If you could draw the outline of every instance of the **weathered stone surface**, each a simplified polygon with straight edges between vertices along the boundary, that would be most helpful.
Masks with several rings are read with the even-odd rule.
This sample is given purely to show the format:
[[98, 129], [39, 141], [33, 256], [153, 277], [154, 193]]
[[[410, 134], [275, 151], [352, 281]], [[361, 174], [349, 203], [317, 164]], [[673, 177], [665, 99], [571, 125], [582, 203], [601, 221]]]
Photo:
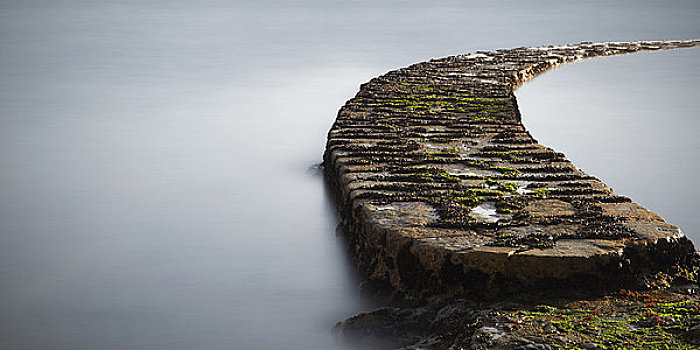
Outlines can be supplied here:
[[366, 345], [373, 349], [472, 349], [477, 350], [498, 349], [505, 350], [528, 349], [696, 349], [700, 341], [700, 301], [697, 294], [697, 284], [681, 276], [696, 276], [685, 271], [673, 277], [676, 287], [640, 292], [622, 290], [595, 298], [575, 299], [549, 298], [545, 295], [511, 296], [509, 302], [481, 303], [461, 299], [441, 301], [411, 308], [384, 308], [352, 317], [336, 325], [335, 332], [345, 340]]
[[562, 154], [537, 143], [523, 126], [513, 90], [525, 81], [546, 70], [568, 62], [593, 57], [699, 46], [700, 41], [668, 41], [660, 42], [592, 43], [490, 51], [432, 60], [390, 72], [363, 85], [357, 95], [343, 106], [329, 134], [324, 160], [328, 178], [334, 186], [357, 263], [372, 281], [408, 298], [422, 299], [462, 293], [485, 298], [524, 288], [561, 286], [596, 290], [634, 284], [641, 274], [691, 258], [695, 248], [675, 226], [665, 223], [661, 217], [613, 191], [597, 179], [578, 169]]
[[689, 328], [689, 329], [686, 333], [686, 337], [688, 342], [695, 345], [700, 345], [700, 324], [697, 324], [693, 326]]

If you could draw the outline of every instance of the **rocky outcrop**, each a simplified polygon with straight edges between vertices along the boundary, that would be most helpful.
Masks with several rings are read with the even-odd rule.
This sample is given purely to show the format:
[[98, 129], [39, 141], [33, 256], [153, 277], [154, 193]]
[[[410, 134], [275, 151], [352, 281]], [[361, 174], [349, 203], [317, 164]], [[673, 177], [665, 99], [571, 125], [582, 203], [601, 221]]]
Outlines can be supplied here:
[[575, 167], [563, 154], [537, 143], [523, 126], [513, 90], [525, 81], [550, 68], [581, 59], [638, 52], [699, 46], [700, 41], [666, 41], [660, 42], [593, 43], [489, 51], [432, 60], [390, 72], [363, 85], [357, 95], [343, 106], [329, 134], [324, 160], [326, 174], [335, 191], [355, 261], [374, 286], [411, 300], [428, 300], [458, 295], [487, 300], [522, 290], [544, 289], [598, 291], [638, 285], [643, 275], [690, 261], [695, 249], [678, 228], [625, 197], [616, 194], [601, 181]]
[[697, 285], [679, 277], [675, 281], [679, 286], [658, 290], [639, 292], [623, 290], [600, 297], [581, 299], [555, 299], [531, 295], [527, 298], [515, 296], [506, 301], [491, 303], [479, 303], [467, 300], [446, 300], [412, 308], [387, 307], [353, 317], [337, 325], [334, 330], [345, 341], [375, 349], [464, 349], [483, 350], [492, 349], [515, 350], [583, 349], [695, 349], [700, 343], [700, 304], [697, 293]]

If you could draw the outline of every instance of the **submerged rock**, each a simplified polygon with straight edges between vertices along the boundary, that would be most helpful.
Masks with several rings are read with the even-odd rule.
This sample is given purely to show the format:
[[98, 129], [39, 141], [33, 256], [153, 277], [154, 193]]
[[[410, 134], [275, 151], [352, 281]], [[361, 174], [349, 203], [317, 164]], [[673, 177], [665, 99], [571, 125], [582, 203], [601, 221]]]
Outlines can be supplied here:
[[584, 299], [549, 297], [545, 294], [511, 296], [519, 302], [499, 302], [479, 303], [458, 299], [430, 303], [414, 308], [385, 308], [352, 317], [336, 326], [336, 331], [346, 339], [377, 349], [556, 349], [689, 349], [700, 342], [700, 326], [696, 323], [700, 317], [700, 301], [696, 295], [687, 294], [687, 286], [679, 286], [660, 290], [639, 292], [623, 290], [597, 297]]

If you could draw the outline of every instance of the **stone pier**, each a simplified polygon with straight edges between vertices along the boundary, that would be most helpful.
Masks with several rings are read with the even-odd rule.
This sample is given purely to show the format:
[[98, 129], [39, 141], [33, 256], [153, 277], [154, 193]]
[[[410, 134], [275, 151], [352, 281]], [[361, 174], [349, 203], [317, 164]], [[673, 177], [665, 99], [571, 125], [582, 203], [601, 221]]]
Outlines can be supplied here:
[[592, 43], [487, 51], [432, 60], [389, 72], [362, 85], [360, 91], [342, 107], [329, 134], [324, 160], [327, 177], [334, 188], [355, 260], [373, 285], [410, 299], [426, 300], [436, 296], [461, 295], [489, 298], [513, 291], [543, 287], [598, 291], [637, 285], [642, 275], [691, 260], [695, 249], [679, 229], [628, 198], [616, 194], [600, 180], [581, 171], [561, 153], [541, 145], [524, 129], [513, 90], [538, 74], [562, 64], [588, 58], [700, 46], [699, 40], [687, 41]]

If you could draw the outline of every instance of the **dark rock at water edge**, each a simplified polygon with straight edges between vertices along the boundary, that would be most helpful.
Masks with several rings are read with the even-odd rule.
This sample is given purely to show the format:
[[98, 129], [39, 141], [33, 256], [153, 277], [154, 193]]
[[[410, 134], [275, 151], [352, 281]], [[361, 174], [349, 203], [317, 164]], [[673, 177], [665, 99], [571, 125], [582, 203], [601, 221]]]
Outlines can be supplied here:
[[[673, 283], [694, 283], [697, 261], [692, 243], [674, 226], [665, 222], [661, 217], [613, 191], [597, 179], [576, 168], [564, 155], [537, 143], [523, 127], [513, 90], [526, 80], [557, 65], [586, 58], [656, 50], [699, 46], [700, 41], [666, 41], [662, 42], [595, 43], [491, 51], [432, 60], [393, 71], [362, 85], [359, 93], [342, 108], [329, 134], [324, 161], [327, 178], [334, 189], [353, 258], [373, 289], [390, 294], [393, 299], [411, 302], [416, 307], [383, 309], [349, 319], [337, 326], [338, 333], [393, 347], [416, 346], [441, 348], [446, 344], [467, 344], [471, 348], [538, 348], [572, 344], [585, 349], [614, 345], [610, 338], [604, 345], [581, 335], [581, 329], [569, 335], [560, 327], [571, 320], [552, 317], [545, 329], [557, 331], [547, 339], [527, 334], [522, 337], [501, 325], [509, 323], [490, 313], [510, 314], [498, 304], [519, 294], [530, 300], [514, 309], [527, 314], [535, 295], [567, 299], [559, 305], [566, 315], [613, 317], [599, 320], [608, 325], [621, 315], [599, 313], [592, 316], [569, 305], [586, 297], [598, 303], [627, 300], [612, 291], [650, 287], [664, 288]], [[680, 328], [689, 326], [692, 311], [672, 322], [669, 339], [692, 339], [680, 335]], [[635, 317], [645, 318], [625, 325], [640, 331], [651, 320], [629, 311]], [[695, 294], [674, 292], [669, 300], [682, 296], [695, 301]], [[650, 339], [659, 335], [643, 334], [640, 339]], [[533, 320], [547, 313], [526, 315]], [[468, 304], [464, 297], [483, 304]]]

